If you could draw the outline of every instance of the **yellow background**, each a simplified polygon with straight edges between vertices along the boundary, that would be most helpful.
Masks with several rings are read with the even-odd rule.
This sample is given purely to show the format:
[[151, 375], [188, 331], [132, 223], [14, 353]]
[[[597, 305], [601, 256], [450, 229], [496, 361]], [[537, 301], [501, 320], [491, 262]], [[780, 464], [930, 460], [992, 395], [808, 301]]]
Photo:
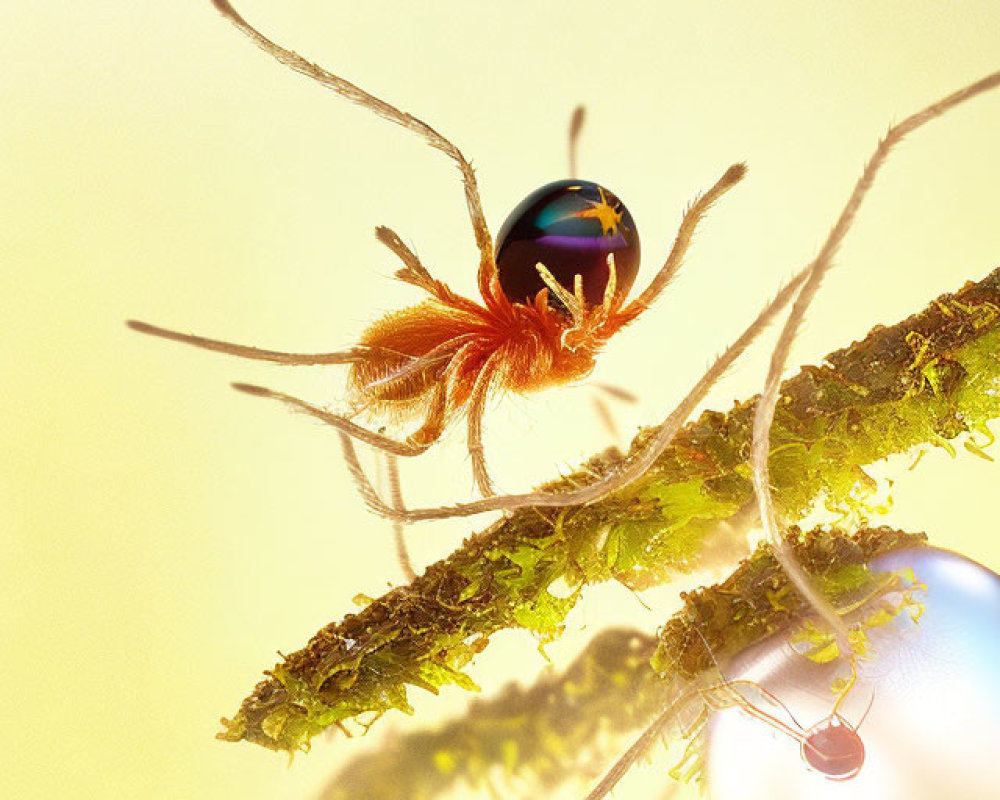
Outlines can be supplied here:
[[[321, 742], [290, 769], [278, 754], [213, 741], [219, 715], [232, 713], [279, 650], [297, 650], [317, 628], [349, 611], [354, 593], [380, 594], [398, 575], [385, 525], [364, 512], [339, 461], [336, 438], [317, 424], [226, 388], [229, 380], [248, 380], [335, 404], [343, 381], [339, 370], [291, 370], [241, 362], [138, 336], [122, 325], [130, 317], [264, 347], [322, 351], [348, 345], [368, 321], [419, 296], [390, 277], [396, 264], [370, 234], [376, 223], [394, 226], [439, 276], [467, 293], [474, 289], [475, 255], [454, 167], [417, 140], [280, 68], [238, 35], [205, 3], [48, 3], [0, 1], [0, 376], [0, 797], [310, 798], [340, 760], [378, 742]], [[247, 1], [243, 13], [273, 37], [431, 122], [474, 158], [493, 230], [525, 193], [565, 172], [565, 126], [574, 103], [590, 106], [581, 154], [583, 175], [606, 183], [628, 203], [644, 238], [643, 282], [662, 259], [685, 204], [735, 160], [748, 160], [751, 174], [706, 221], [681, 278], [654, 310], [610, 345], [595, 376], [637, 391], [643, 402], [620, 413], [626, 430], [660, 419], [706, 364], [820, 243], [878, 136], [891, 122], [1000, 66], [1000, 6], [994, 2], [796, 3], [384, 3]], [[864, 208], [794, 351], [793, 362], [808, 363], [999, 264], [1000, 97], [994, 93], [918, 133], [892, 160]], [[1000, 568], [995, 506], [1000, 468], [964, 452], [954, 461], [935, 451], [912, 473], [902, 458], [882, 472], [896, 477], [890, 521]], [[487, 420], [487, 447], [501, 487], [521, 489], [606, 444], [584, 388], [501, 402]], [[669, 592], [650, 596], [650, 613], [619, 587], [601, 587], [584, 597], [552, 659], [565, 664], [579, 644], [614, 615], [651, 630], [669, 613]], [[412, 501], [457, 500], [472, 495], [460, 429], [403, 474]], [[487, 690], [543, 664], [530, 638], [500, 635], [472, 672]], [[443, 556], [480, 521], [414, 529], [414, 555], [423, 564]], [[752, 393], [763, 379], [763, 346], [712, 395], [715, 408]], [[375, 729], [407, 731], [465, 701], [458, 691], [419, 700], [419, 719], [387, 718]], [[655, 768], [638, 776], [654, 792], [666, 779]]]

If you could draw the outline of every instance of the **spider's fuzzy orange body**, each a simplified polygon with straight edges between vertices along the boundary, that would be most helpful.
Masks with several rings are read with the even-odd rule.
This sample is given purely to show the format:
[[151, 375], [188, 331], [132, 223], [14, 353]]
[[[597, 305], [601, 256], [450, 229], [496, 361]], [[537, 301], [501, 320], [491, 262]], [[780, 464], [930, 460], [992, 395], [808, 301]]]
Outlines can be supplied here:
[[352, 364], [347, 382], [352, 406], [365, 409], [372, 418], [404, 422], [424, 419], [424, 424], [407, 438], [413, 446], [425, 446], [438, 438], [447, 424], [459, 418], [479, 386], [484, 394], [502, 391], [531, 393], [585, 378], [593, 369], [596, 356], [606, 340], [629, 319], [625, 314], [607, 314], [616, 306], [615, 297], [599, 309], [586, 309], [580, 322], [561, 308], [551, 306], [547, 289], [541, 290], [532, 304], [510, 302], [494, 281], [482, 305], [448, 292], [417, 305], [391, 313], [372, 324], [361, 336], [358, 343], [363, 356]]
[[[263, 349], [184, 333], [136, 321], [127, 323], [140, 332], [235, 356], [289, 365], [349, 364], [347, 399], [351, 413], [343, 416], [284, 393], [239, 382], [233, 387], [250, 395], [275, 399], [339, 429], [348, 463], [370, 505], [380, 506], [356, 463], [347, 436], [367, 443], [390, 455], [417, 456], [439, 439], [448, 424], [464, 417], [468, 426], [468, 447], [476, 483], [484, 496], [492, 493], [483, 453], [482, 421], [487, 399], [498, 391], [530, 393], [582, 379], [592, 371], [597, 354], [610, 337], [651, 305], [679, 268], [698, 222], [711, 205], [744, 177], [745, 165], [735, 164], [687, 209], [667, 260], [640, 295], [625, 303], [638, 267], [639, 246], [632, 217], [616, 197], [602, 186], [574, 178], [546, 185], [524, 199], [500, 232], [497, 249], [485, 220], [474, 170], [458, 148], [429, 125], [270, 40], [247, 22], [227, 0], [211, 0], [217, 9], [255, 44], [284, 65], [419, 136], [455, 162], [461, 172], [467, 209], [479, 256], [478, 285], [481, 302], [462, 297], [434, 277], [392, 230], [379, 228], [376, 235], [403, 263], [396, 276], [430, 295], [417, 305], [388, 314], [370, 326], [351, 349], [325, 353], [292, 353]], [[412, 426], [404, 441], [353, 422], [360, 413], [374, 421]], [[583, 117], [579, 109], [571, 125], [571, 174], [575, 172], [572, 144]]]

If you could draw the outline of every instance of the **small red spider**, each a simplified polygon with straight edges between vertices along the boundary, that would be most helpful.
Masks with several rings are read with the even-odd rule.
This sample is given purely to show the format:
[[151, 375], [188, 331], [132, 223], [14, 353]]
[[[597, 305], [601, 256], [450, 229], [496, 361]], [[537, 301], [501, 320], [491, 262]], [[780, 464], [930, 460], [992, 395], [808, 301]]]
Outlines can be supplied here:
[[[685, 692], [669, 703], [590, 792], [584, 800], [602, 800], [610, 794], [632, 766], [648, 754], [652, 745], [663, 737], [668, 727], [677, 724], [694, 709], [693, 723], [682, 727], [684, 738], [692, 738], [703, 729], [711, 713], [729, 709], [738, 709], [798, 743], [800, 755], [806, 767], [832, 781], [849, 781], [859, 774], [865, 762], [866, 750], [859, 731], [872, 707], [874, 694], [857, 724], [851, 722], [840, 712], [844, 702], [855, 688], [858, 678], [855, 656], [847, 659], [850, 673], [837, 695], [830, 712], [808, 728], [801, 725], [783, 701], [755, 681], [724, 679], [718, 683]], [[763, 707], [763, 703], [780, 708], [791, 721], [791, 725]], [[761, 704], [750, 698], [755, 695], [760, 697]]]
[[[525, 394], [577, 381], [592, 372], [596, 356], [610, 337], [638, 316], [659, 296], [680, 266], [697, 223], [711, 205], [745, 175], [745, 165], [736, 164], [686, 211], [668, 259], [646, 289], [628, 303], [626, 299], [639, 265], [639, 241], [630, 213], [612, 192], [594, 183], [573, 179], [553, 182], [532, 193], [514, 210], [499, 233], [496, 250], [484, 218], [473, 168], [457, 147], [426, 124], [272, 42], [249, 25], [225, 0], [213, 0], [214, 5], [256, 44], [283, 63], [349, 99], [414, 132], [456, 161], [462, 174], [469, 213], [479, 253], [478, 282], [480, 301], [462, 297], [434, 277], [393, 230], [380, 226], [375, 234], [404, 264], [395, 276], [427, 292], [429, 300], [382, 317], [363, 332], [356, 346], [345, 351], [315, 354], [275, 352], [177, 332], [136, 321], [127, 323], [137, 331], [241, 357], [295, 365], [349, 364], [347, 403], [352, 412], [339, 416], [293, 396], [237, 382], [234, 388], [252, 395], [277, 399], [383, 451], [396, 456], [417, 456], [440, 438], [448, 424], [466, 416], [468, 444], [476, 485], [484, 496], [494, 494], [483, 454], [482, 422], [488, 396], [500, 389]], [[359, 413], [379, 421], [420, 423], [402, 442], [354, 423]], [[571, 126], [571, 143], [579, 129], [582, 118], [578, 111]]]

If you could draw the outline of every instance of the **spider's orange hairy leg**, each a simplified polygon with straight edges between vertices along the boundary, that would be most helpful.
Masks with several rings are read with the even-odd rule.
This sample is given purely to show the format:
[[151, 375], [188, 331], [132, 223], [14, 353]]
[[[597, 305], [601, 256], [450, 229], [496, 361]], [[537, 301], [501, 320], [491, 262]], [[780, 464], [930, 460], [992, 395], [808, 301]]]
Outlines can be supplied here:
[[361, 387], [362, 391], [368, 393], [381, 387], [386, 387], [422, 371], [439, 365], [451, 359], [467, 344], [476, 338], [474, 334], [466, 334], [457, 336], [433, 348], [421, 356], [409, 356], [391, 351], [411, 360], [389, 374], [366, 383]]
[[[412, 582], [416, 577], [405, 539], [405, 523], [398, 520], [391, 520], [395, 548], [398, 562], [406, 580]], [[389, 488], [390, 502], [394, 508], [401, 511], [405, 510], [405, 505], [402, 493], [397, 456], [390, 453], [383, 454]]]
[[956, 106], [1000, 85], [1000, 71], [993, 73], [910, 116], [890, 128], [867, 163], [838, 219], [815, 259], [807, 268], [805, 282], [774, 348], [765, 386], [755, 412], [751, 458], [754, 485], [764, 529], [771, 542], [777, 559], [799, 592], [830, 627], [836, 636], [841, 655], [851, 654], [847, 627], [836, 610], [820, 592], [784, 543], [770, 486], [768, 460], [770, 449], [770, 436], [782, 375], [797, 331], [839, 246], [850, 229], [860, 206], [893, 148], [907, 135], [928, 122], [943, 115]]
[[269, 350], [212, 339], [163, 328], [135, 320], [127, 320], [126, 325], [133, 330], [161, 338], [188, 344], [199, 348], [244, 358], [288, 365], [322, 365], [355, 363], [370, 357], [371, 349], [361, 346], [342, 351], [326, 353], [292, 353]]
[[482, 425], [486, 402], [503, 359], [503, 351], [496, 351], [485, 363], [476, 378], [469, 400], [467, 415], [468, 424], [467, 445], [471, 460], [474, 480], [479, 491], [483, 497], [490, 497], [496, 494], [487, 466], [482, 436]]
[[260, 48], [280, 63], [313, 80], [344, 98], [420, 136], [431, 146], [455, 161], [461, 173], [467, 207], [477, 247], [480, 252], [479, 285], [485, 296], [496, 273], [492, 238], [485, 220], [475, 174], [471, 164], [454, 144], [423, 121], [370, 94], [352, 83], [307, 60], [298, 54], [275, 43], [248, 23], [227, 0], [211, 0], [220, 13]]

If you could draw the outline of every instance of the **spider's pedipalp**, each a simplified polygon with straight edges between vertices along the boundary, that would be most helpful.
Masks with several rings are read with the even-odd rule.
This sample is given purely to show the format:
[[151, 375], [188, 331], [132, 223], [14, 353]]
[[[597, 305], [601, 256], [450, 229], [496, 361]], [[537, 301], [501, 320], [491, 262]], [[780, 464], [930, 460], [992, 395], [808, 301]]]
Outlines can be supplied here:
[[606, 314], [610, 313], [613, 309], [615, 304], [617, 288], [617, 268], [614, 255], [613, 253], [609, 253], [606, 260], [608, 268], [608, 281], [605, 288], [603, 303], [603, 308]]
[[552, 295], [565, 307], [572, 317], [575, 327], [579, 327], [582, 323], [585, 311], [585, 307], [580, 298], [582, 294], [582, 280], [580, 275], [574, 276], [574, 285], [575, 291], [571, 292], [561, 285], [544, 264], [540, 262], [535, 265], [539, 276]]

